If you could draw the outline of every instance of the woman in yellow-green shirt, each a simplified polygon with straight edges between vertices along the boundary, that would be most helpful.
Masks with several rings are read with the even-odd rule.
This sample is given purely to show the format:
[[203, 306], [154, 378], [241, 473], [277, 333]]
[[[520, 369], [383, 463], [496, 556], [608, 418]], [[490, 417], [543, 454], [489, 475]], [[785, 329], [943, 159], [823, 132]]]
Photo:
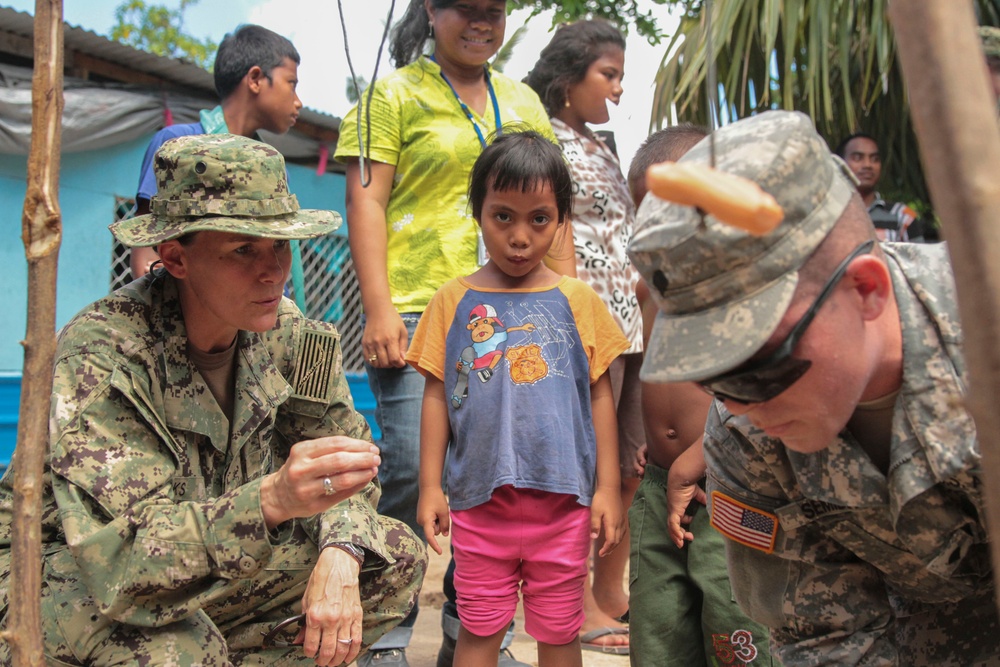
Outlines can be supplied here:
[[[403, 362], [408, 342], [432, 295], [449, 279], [474, 272], [480, 263], [477, 226], [467, 205], [468, 175], [489, 137], [510, 122], [524, 124], [555, 140], [545, 109], [532, 89], [493, 70], [488, 63], [503, 43], [506, 17], [505, 0], [411, 0], [404, 16], [393, 29], [390, 52], [397, 70], [376, 82], [369, 108], [367, 91], [342, 122], [336, 157], [347, 164], [347, 214], [350, 246], [361, 289], [366, 322], [362, 342], [370, 385], [377, 402], [376, 419], [382, 432], [380, 479], [384, 490], [378, 512], [402, 520], [422, 535], [416, 520], [420, 409], [424, 383], [422, 376]], [[400, 627], [373, 648], [374, 652], [405, 649], [408, 629]], [[566, 253], [554, 253], [574, 276], [571, 239]], [[457, 616], [452, 619], [447, 606], [444, 626], [457, 630]], [[370, 158], [362, 170], [358, 155]], [[425, 55], [427, 40], [432, 40], [433, 51]], [[360, 121], [363, 149], [357, 141]]]

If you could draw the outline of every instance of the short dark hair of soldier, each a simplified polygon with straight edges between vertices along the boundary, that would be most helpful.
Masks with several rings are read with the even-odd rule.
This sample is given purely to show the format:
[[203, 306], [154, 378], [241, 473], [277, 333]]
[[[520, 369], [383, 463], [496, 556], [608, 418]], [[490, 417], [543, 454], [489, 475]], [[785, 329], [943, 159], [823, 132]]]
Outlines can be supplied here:
[[[980, 452], [974, 424], [963, 405], [966, 377], [954, 286], [945, 246], [879, 243], [844, 163], [830, 152], [806, 115], [775, 110], [716, 130], [717, 169], [754, 181], [777, 200], [786, 217], [773, 232], [756, 237], [689, 208], [646, 196], [629, 251], [660, 308], [645, 359], [642, 380], [656, 382], [695, 381], [716, 397], [708, 417], [704, 442], [712, 523], [726, 537], [729, 574], [737, 600], [750, 617], [770, 627], [773, 652], [785, 666], [828, 664], [962, 665], [995, 664], [1000, 657], [1000, 639], [979, 468]], [[681, 161], [709, 164], [708, 140], [692, 149]]]
[[[350, 662], [406, 616], [414, 604], [427, 563], [422, 544], [405, 524], [377, 515], [379, 454], [363, 416], [355, 411], [342, 369], [339, 334], [333, 326], [307, 319], [282, 293], [291, 263], [289, 240], [328, 234], [341, 224], [336, 212], [301, 209], [287, 186], [284, 160], [274, 148], [239, 135], [189, 135], [166, 142], [154, 156], [158, 189], [149, 214], [112, 224], [114, 236], [129, 246], [157, 245], [164, 266], [84, 309], [62, 329], [55, 360], [42, 529], [44, 547], [42, 615], [45, 656], [58, 664], [338, 664]], [[0, 479], [0, 624], [5, 622], [10, 563], [13, 470]], [[0, 664], [9, 664], [9, 644], [0, 643]]]
[[220, 100], [224, 100], [235, 90], [251, 68], [258, 66], [269, 79], [274, 68], [280, 66], [286, 58], [297, 65], [301, 63], [300, 55], [290, 40], [264, 27], [251, 24], [244, 24], [225, 36], [217, 51], [213, 67], [215, 87]]

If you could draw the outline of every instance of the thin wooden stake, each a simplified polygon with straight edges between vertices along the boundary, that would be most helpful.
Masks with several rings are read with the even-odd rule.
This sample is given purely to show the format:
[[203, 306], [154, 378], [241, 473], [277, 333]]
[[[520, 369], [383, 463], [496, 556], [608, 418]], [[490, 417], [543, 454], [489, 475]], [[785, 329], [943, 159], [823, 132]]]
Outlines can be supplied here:
[[14, 666], [44, 666], [43, 640], [40, 607], [41, 579], [41, 520], [44, 460], [48, 447], [48, 419], [55, 345], [55, 312], [58, 251], [61, 240], [61, 216], [58, 204], [58, 180], [60, 159], [63, 100], [63, 9], [61, 0], [36, 0], [34, 28], [34, 66], [32, 96], [32, 136], [27, 168], [27, 189], [22, 220], [22, 235], [28, 266], [28, 307], [24, 365], [18, 423], [18, 435], [13, 460], [14, 474], [14, 504], [10, 601], [7, 630], [2, 638], [10, 643]]

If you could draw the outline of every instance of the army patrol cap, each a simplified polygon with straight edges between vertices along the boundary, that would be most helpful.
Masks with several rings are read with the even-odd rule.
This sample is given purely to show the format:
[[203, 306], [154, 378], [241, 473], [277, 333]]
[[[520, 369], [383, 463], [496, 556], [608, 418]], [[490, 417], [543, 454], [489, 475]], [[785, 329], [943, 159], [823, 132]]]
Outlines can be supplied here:
[[216, 231], [279, 239], [301, 239], [324, 235], [337, 229], [341, 223], [340, 215], [333, 211], [300, 209], [296, 195], [289, 193], [284, 159], [278, 151], [269, 145], [241, 136], [226, 134], [180, 136], [163, 144], [153, 160], [158, 192], [150, 201], [150, 214], [119, 221], [109, 227], [119, 241], [130, 247], [153, 246], [195, 231]]
[[988, 58], [1000, 58], [1000, 28], [988, 26], [980, 26], [978, 29], [984, 52]]
[[[784, 211], [784, 219], [776, 229], [762, 237], [753, 235], [700, 213], [693, 207], [666, 202], [649, 193], [638, 210], [636, 230], [627, 252], [645, 280], [659, 310], [645, 355], [640, 379], [651, 382], [704, 380], [735, 368], [754, 355], [775, 331], [792, 300], [800, 268], [831, 230], [855, 192], [853, 177], [843, 160], [833, 155], [806, 115], [797, 112], [769, 111], [716, 130], [716, 169], [749, 179], [771, 194]], [[679, 161], [709, 164], [709, 139], [703, 139]]]

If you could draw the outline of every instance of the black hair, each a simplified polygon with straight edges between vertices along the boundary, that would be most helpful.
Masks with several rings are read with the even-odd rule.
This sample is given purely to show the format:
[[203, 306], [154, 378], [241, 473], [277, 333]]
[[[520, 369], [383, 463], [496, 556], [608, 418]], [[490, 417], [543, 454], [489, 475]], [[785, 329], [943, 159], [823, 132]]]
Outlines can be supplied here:
[[598, 19], [590, 19], [560, 25], [547, 46], [542, 50], [538, 60], [523, 81], [537, 93], [550, 116], [555, 116], [565, 105], [570, 87], [584, 79], [591, 64], [607, 52], [609, 46], [624, 50], [626, 45], [624, 37], [618, 29], [606, 21]]
[[[399, 68], [414, 62], [422, 54], [426, 41], [431, 37], [430, 18], [424, 6], [423, 0], [410, 0], [405, 13], [392, 29], [389, 48], [390, 57], [395, 67]], [[459, 0], [431, 0], [432, 6], [436, 9], [444, 9], [454, 4]]]
[[648, 136], [637, 150], [632, 160], [628, 172], [627, 181], [631, 197], [635, 200], [638, 193], [639, 183], [643, 179], [648, 168], [653, 164], [666, 161], [676, 161], [686, 152], [708, 135], [709, 131], [707, 127], [686, 123], [679, 124], [660, 130]]
[[846, 149], [848, 144], [853, 140], [858, 138], [862, 138], [870, 140], [878, 146], [878, 143], [876, 139], [868, 134], [861, 132], [857, 132], [848, 136], [841, 141], [833, 152], [843, 159], [846, 159]]
[[555, 196], [560, 224], [571, 216], [573, 193], [573, 180], [560, 148], [538, 132], [520, 128], [512, 130], [504, 129], [480, 155], [472, 168], [468, 195], [474, 218], [478, 221], [481, 217], [483, 203], [489, 190], [531, 192], [541, 186], [548, 185]]
[[244, 24], [225, 36], [217, 51], [214, 67], [214, 80], [217, 93], [223, 101], [238, 88], [240, 83], [252, 67], [259, 66], [270, 81], [272, 69], [281, 65], [286, 58], [300, 64], [300, 55], [290, 40], [264, 27], [251, 24]]

